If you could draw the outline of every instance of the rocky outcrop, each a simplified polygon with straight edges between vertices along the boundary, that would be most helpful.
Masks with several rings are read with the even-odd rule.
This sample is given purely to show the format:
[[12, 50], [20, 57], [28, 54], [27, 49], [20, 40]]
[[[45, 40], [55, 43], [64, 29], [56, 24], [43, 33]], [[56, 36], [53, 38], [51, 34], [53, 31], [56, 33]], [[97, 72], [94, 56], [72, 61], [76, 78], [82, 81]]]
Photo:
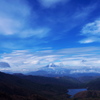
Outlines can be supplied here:
[[74, 95], [74, 98], [100, 98], [100, 91], [88, 90], [90, 91], [83, 91], [78, 93]]

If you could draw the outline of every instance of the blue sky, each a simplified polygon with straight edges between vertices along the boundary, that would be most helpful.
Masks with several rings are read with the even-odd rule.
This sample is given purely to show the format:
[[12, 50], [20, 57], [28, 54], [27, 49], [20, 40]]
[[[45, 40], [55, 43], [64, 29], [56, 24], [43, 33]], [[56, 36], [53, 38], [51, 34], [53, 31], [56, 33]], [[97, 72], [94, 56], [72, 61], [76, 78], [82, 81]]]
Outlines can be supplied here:
[[100, 62], [100, 45], [99, 47], [100, 41], [100, 8], [99, 3], [100, 5], [100, 0], [3, 0], [1, 1], [0, 2], [0, 62], [5, 62], [9, 63], [10, 67], [11, 68], [5, 68], [0, 68], [3, 71], [10, 71], [23, 72], [35, 70], [48, 64], [52, 62], [56, 64], [60, 64], [61, 63], [67, 68], [72, 68], [79, 69], [85, 67], [99, 68]]

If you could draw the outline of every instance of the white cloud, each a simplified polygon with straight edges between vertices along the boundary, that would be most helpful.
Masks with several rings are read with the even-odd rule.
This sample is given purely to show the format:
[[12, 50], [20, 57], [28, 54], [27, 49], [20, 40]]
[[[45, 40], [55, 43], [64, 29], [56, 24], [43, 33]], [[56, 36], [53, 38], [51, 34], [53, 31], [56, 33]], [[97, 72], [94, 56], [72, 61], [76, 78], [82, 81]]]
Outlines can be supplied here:
[[33, 36], [39, 38], [41, 38], [46, 37], [50, 30], [50, 29], [45, 27], [45, 28], [43, 27], [39, 28], [29, 27], [30, 25], [29, 26], [30, 17], [32, 17], [32, 20], [34, 20], [37, 15], [34, 10], [33, 12], [32, 10], [32, 13], [35, 15], [31, 16], [31, 7], [28, 4], [26, 0], [9, 0], [9, 2], [6, 0], [4, 0], [0, 2], [0, 34], [7, 35], [16, 35], [16, 36], [21, 38], [25, 38]]
[[12, 35], [20, 31], [17, 30], [22, 29], [20, 27], [22, 26], [22, 22], [21, 24], [18, 20], [16, 20], [9, 18], [3, 18], [5, 17], [1, 18], [0, 16], [0, 34], [8, 35]]
[[89, 52], [99, 49], [98, 47], [80, 47], [82, 48], [78, 47], [80, 48], [70, 48], [58, 50], [57, 52], [61, 54], [78, 54], [82, 53]]
[[47, 36], [50, 31], [50, 29], [48, 28], [40, 28], [38, 29], [31, 29], [22, 31], [20, 37], [23, 37], [21, 38], [25, 37], [24, 38], [34, 36], [39, 38], [43, 38]]
[[70, 72], [72, 73], [70, 74], [77, 73], [100, 73], [100, 71], [96, 70], [75, 70]]
[[[67, 68], [74, 69], [72, 68], [77, 69], [82, 69], [83, 67], [92, 68], [90, 67], [95, 68], [99, 68], [100, 62], [100, 58], [99, 60], [100, 56], [97, 54], [100, 53], [100, 48], [90, 47], [89, 48], [85, 47], [84, 46], [84, 50], [83, 48], [74, 48], [65, 49], [65, 53], [64, 50], [60, 50], [58, 51], [56, 50], [44, 50], [36, 52], [31, 52], [27, 50], [16, 50], [11, 53], [6, 53], [1, 55], [0, 62], [6, 62], [10, 64], [11, 68], [9, 68], [9, 70], [14, 71], [19, 71], [21, 72], [38, 70], [38, 68], [45, 66], [48, 64], [53, 62], [54, 63], [59, 64], [63, 63], [64, 67]], [[76, 49], [77, 49], [77, 53], [76, 50]], [[82, 50], [81, 52], [79, 51]], [[58, 52], [60, 51], [61, 51], [62, 52]]]
[[22, 0], [16, 0], [18, 1], [14, 0], [16, 1], [12, 0], [9, 0], [9, 2], [6, 0], [4, 0], [0, 2], [0, 10], [1, 8], [0, 13], [0, 34], [9, 35], [15, 34], [17, 33], [23, 28], [26, 21], [25, 21], [30, 14], [30, 7]]
[[95, 3], [88, 5], [84, 7], [82, 6], [76, 6], [78, 7], [74, 9], [70, 7], [70, 9], [73, 9], [73, 12], [70, 13], [65, 16], [61, 16], [61, 18], [57, 20], [61, 23], [64, 22], [62, 23], [67, 23], [66, 26], [67, 26], [66, 29], [63, 30], [67, 33], [71, 30], [78, 26], [78, 27], [82, 25], [87, 19], [89, 16], [89, 14], [90, 16], [92, 12], [97, 8], [97, 4]]
[[39, 0], [39, 1], [41, 4], [42, 5], [45, 7], [49, 8], [50, 7], [54, 6], [59, 3], [66, 2], [70, 1], [68, 0]]
[[80, 41], [80, 43], [91, 43], [97, 41], [95, 37], [95, 39], [91, 37], [87, 38], [83, 40]]
[[86, 24], [83, 28], [81, 32], [83, 34], [80, 34], [84, 36], [87, 37], [79, 42], [81, 43], [87, 43], [100, 42], [100, 19], [96, 20], [94, 22]]
[[[82, 33], [83, 34], [85, 35], [86, 33], [89, 37], [91, 34], [95, 36], [96, 34], [96, 36], [100, 36], [100, 20], [97, 20], [91, 23], [88, 23], [84, 28], [83, 26]], [[98, 35], [98, 33], [99, 33], [99, 34]]]
[[13, 52], [8, 54], [4, 54], [2, 55], [2, 59], [0, 61], [2, 61], [6, 62], [10, 64], [12, 72], [13, 71], [22, 71], [23, 69], [27, 69], [24, 71], [29, 71], [36, 70], [44, 65], [48, 65], [47, 64], [54, 61], [59, 58], [59, 55], [51, 55], [45, 54], [45, 53], [44, 51], [44, 55], [41, 56], [41, 52], [39, 56], [39, 53], [33, 52], [35, 53], [30, 53], [26, 50], [17, 50], [13, 51]]

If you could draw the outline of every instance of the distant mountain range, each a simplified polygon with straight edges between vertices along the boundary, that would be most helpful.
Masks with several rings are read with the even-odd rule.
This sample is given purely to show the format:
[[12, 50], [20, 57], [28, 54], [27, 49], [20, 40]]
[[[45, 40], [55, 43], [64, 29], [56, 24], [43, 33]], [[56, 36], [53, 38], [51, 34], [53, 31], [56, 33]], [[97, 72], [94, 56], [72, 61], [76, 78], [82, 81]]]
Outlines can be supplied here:
[[[57, 77], [62, 76], [73, 76], [71, 77], [75, 76], [73, 77], [86, 76], [99, 76], [100, 74], [100, 69], [99, 68], [91, 67], [82, 67], [78, 69], [76, 69], [77, 67], [72, 69], [71, 67], [70, 69], [70, 66], [66, 68], [63, 64], [55, 65], [57, 64], [51, 63], [47, 65], [38, 69], [37, 71], [32, 71], [25, 74], [28, 75], [33, 75], [44, 76], [55, 77], [59, 76]], [[10, 68], [10, 65], [8, 63], [4, 62], [0, 62], [0, 67], [3, 68]], [[12, 74], [10, 73], [14, 73], [9, 71], [9, 72], [7, 71], [9, 70], [5, 70], [4, 72]]]
[[58, 65], [53, 64], [55, 63], [50, 63], [50, 64], [41, 68], [37, 71], [33, 71], [28, 73], [30, 75], [34, 75], [47, 76], [52, 76], [50, 77], [55, 76], [62, 76], [70, 74], [70, 71], [72, 70], [64, 68]]
[[33, 71], [26, 74], [33, 75], [48, 76], [54, 77], [57, 76], [76, 76], [74, 77], [83, 76], [96, 76], [100, 75], [100, 72], [96, 69], [95, 69], [84, 67], [80, 69], [72, 69], [68, 68], [70, 69], [64, 67], [60, 65], [57, 65], [53, 63], [50, 63], [50, 64], [41, 68], [37, 71]]

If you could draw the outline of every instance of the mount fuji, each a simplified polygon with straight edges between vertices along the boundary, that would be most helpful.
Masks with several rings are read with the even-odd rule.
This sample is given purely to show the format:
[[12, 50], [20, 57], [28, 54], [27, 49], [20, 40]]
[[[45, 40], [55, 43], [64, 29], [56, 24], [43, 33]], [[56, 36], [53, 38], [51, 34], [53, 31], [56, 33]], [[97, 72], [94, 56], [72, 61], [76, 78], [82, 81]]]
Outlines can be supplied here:
[[63, 65], [59, 64], [61, 65], [57, 65], [53, 63], [52, 63], [48, 64], [48, 65], [41, 68], [37, 71], [31, 72], [28, 74], [34, 75], [47, 76], [64, 76], [70, 74], [70, 71], [72, 70], [64, 68]]
[[48, 65], [43, 67], [39, 69], [37, 70], [39, 71], [33, 71], [26, 74], [30, 75], [43, 76], [57, 77], [55, 76], [72, 76], [76, 77], [81, 76], [96, 76], [100, 75], [100, 72], [97, 72], [99, 71], [92, 68], [91, 70], [91, 68], [83, 67], [79, 69], [69, 69], [64, 67], [63, 64], [55, 65], [57, 64], [51, 63], [49, 64]]

